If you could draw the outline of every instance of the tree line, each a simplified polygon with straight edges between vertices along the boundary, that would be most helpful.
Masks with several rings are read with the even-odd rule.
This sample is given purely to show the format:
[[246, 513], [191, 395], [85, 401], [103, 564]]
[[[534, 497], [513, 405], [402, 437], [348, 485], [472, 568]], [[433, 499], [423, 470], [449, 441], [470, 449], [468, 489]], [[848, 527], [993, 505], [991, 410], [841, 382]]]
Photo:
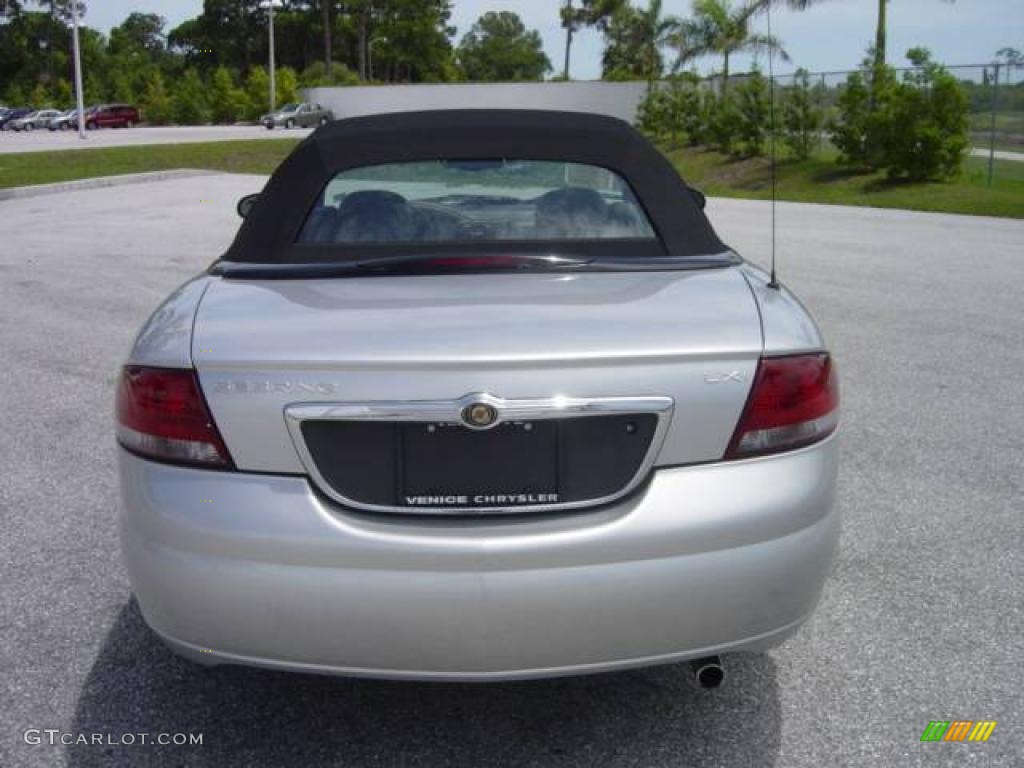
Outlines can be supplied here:
[[[518, 15], [508, 12], [485, 13], [455, 44], [457, 30], [451, 26], [452, 0], [281, 0], [274, 12], [275, 50], [279, 103], [294, 99], [299, 88], [330, 85], [543, 79], [551, 70], [539, 32], [527, 29]], [[142, 104], [149, 120], [248, 119], [267, 109], [269, 36], [269, 11], [260, 0], [205, 0], [202, 13], [172, 28], [156, 13], [132, 13], [106, 35], [84, 25], [80, 31], [86, 102], [121, 101]], [[71, 0], [0, 0], [0, 102], [9, 105], [72, 106], [73, 68], [69, 28]]]
[[[821, 0], [693, 0], [691, 15], [686, 19], [664, 13], [662, 0], [562, 0], [550, 4], [565, 31], [565, 62], [556, 75], [537, 31], [527, 29], [518, 15], [509, 11], [487, 13], [461, 35], [451, 24], [453, 0], [275, 0], [276, 59], [280, 67], [293, 73], [301, 85], [342, 85], [359, 83], [537, 80], [550, 76], [569, 78], [574, 36], [587, 27], [603, 35], [602, 77], [612, 80], [642, 79], [651, 81], [682, 70], [697, 58], [717, 56], [726, 77], [736, 54], [773, 52], [786, 59], [782, 41], [754, 30], [754, 20], [773, 4], [803, 11]], [[82, 32], [88, 100], [141, 97], [158, 70], [165, 83], [178, 84], [190, 69], [206, 84], [223, 67], [239, 88], [244, 88], [254, 69], [267, 63], [269, 10], [262, 0], [204, 0], [202, 13], [170, 29], [158, 14], [133, 13], [106, 36], [86, 27]], [[71, 78], [68, 22], [72, 0], [0, 0], [0, 97], [8, 103], [42, 100], [65, 104]], [[885, 63], [886, 0], [879, 0], [874, 52], [876, 66]], [[77, 0], [83, 13], [87, 3]]]
[[716, 151], [740, 160], [765, 156], [772, 136], [779, 140], [781, 157], [804, 161], [814, 156], [833, 157], [841, 164], [859, 172], [883, 170], [891, 180], [943, 179], [958, 173], [969, 142], [969, 91], [922, 47], [907, 52], [912, 67], [901, 74], [886, 64], [876, 65], [873, 50], [860, 69], [849, 74], [844, 81], [830, 88], [823, 81], [813, 82], [807, 70], [799, 69], [785, 85], [776, 86], [774, 110], [771, 82], [758, 70], [738, 76], [731, 85], [729, 79], [702, 80], [688, 73], [672, 76], [649, 92], [640, 107], [639, 128], [668, 147], [690, 146]]
[[[569, 76], [574, 37], [585, 28], [603, 35], [602, 78], [609, 80], [646, 80], [651, 86], [640, 120], [650, 132], [715, 146], [729, 153], [759, 154], [768, 131], [763, 74], [756, 70], [730, 93], [730, 77], [736, 55], [789, 57], [782, 40], [761, 32], [759, 19], [773, 6], [806, 11], [821, 0], [694, 0], [687, 19], [664, 13], [662, 0], [566, 0], [551, 4], [565, 32], [565, 60], [557, 74], [536, 30], [528, 29], [517, 14], [507, 11], [485, 13], [461, 37], [451, 23], [453, 0], [277, 0], [274, 16], [278, 104], [296, 100], [301, 88], [330, 85], [471, 81], [531, 81]], [[204, 0], [202, 13], [172, 28], [157, 14], [133, 13], [107, 35], [83, 26], [81, 38], [86, 103], [114, 101], [140, 104], [147, 122], [201, 123], [252, 120], [268, 110], [269, 10], [261, 0]], [[9, 105], [71, 106], [73, 101], [69, 22], [72, 0], [0, 0], [0, 101]], [[862, 124], [875, 126], [860, 137], [870, 146], [857, 156], [860, 163], [876, 162], [881, 152], [880, 116], [892, 113], [891, 93], [909, 93], [886, 66], [886, 0], [879, 0], [875, 39], [858, 86], [854, 78], [844, 98], [852, 104], [864, 90]], [[808, 107], [802, 119], [810, 121], [793, 147], [808, 145], [808, 138], [836, 125], [834, 113], [818, 115]], [[692, 63], [709, 57], [717, 62], [718, 89], [699, 85]], [[787, 109], [810, 95], [810, 83], [787, 91]], [[929, 88], [942, 73], [929, 58], [921, 64]], [[1016, 48], [999, 51], [1005, 62], [1022, 62]], [[968, 89], [968, 101], [973, 104], [985, 89]], [[832, 131], [841, 147], [842, 134]]]

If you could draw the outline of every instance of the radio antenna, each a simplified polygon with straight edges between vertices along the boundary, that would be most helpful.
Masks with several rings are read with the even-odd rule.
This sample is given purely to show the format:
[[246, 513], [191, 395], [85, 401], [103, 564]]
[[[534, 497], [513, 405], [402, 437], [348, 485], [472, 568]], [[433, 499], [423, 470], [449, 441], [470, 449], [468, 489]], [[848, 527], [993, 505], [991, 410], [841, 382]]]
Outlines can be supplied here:
[[[769, 142], [770, 164], [771, 200], [771, 265], [769, 287], [778, 290], [780, 286], [777, 279], [776, 264], [776, 242], [777, 238], [776, 229], [777, 180], [776, 163], [776, 141], [774, 55], [773, 47], [769, 43], [768, 48], [769, 89]], [[767, 4], [767, 35], [770, 42], [772, 35], [772, 8], [774, 2], [770, 0]]]

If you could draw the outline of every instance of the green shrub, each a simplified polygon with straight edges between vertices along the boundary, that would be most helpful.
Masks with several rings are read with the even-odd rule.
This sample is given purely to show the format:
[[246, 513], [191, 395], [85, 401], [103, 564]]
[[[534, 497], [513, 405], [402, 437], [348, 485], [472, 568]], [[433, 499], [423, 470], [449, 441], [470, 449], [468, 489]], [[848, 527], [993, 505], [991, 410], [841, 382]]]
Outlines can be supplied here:
[[[606, 82], [629, 82], [637, 80], [637, 76], [631, 69], [623, 67], [617, 67], [603, 72], [601, 79]], [[566, 82], [564, 74], [559, 74], [548, 78], [548, 82]]]
[[894, 96], [885, 114], [887, 130], [882, 134], [881, 145], [883, 163], [889, 177], [916, 180], [948, 178], [959, 171], [968, 142], [968, 98], [957, 80], [942, 66], [932, 61], [928, 50], [917, 48], [908, 52], [907, 56], [918, 69], [905, 73], [903, 81], [894, 87]]
[[735, 140], [731, 145], [734, 154], [749, 157], [763, 156], [771, 125], [770, 97], [768, 81], [756, 69], [732, 93], [731, 106], [735, 113], [735, 122], [727, 122], [724, 126], [732, 130]]
[[252, 67], [249, 72], [245, 85], [245, 91], [247, 104], [246, 119], [256, 120], [269, 111], [269, 77], [266, 69], [262, 67]]
[[129, 78], [123, 71], [118, 71], [111, 75], [109, 82], [109, 89], [111, 96], [114, 101], [130, 104], [136, 102], [136, 96]]
[[103, 102], [108, 100], [108, 92], [105, 81], [99, 74], [95, 74], [91, 71], [86, 69], [83, 76], [84, 101], [86, 106]]
[[695, 111], [686, 118], [686, 130], [688, 142], [693, 146], [712, 144], [714, 140], [712, 128], [718, 99], [714, 91], [709, 88], [702, 87], [697, 89], [697, 102]]
[[662, 87], [650, 88], [638, 107], [637, 128], [654, 141], [660, 140], [666, 131], [668, 107], [667, 102], [667, 95]]
[[49, 90], [41, 83], [37, 83], [33, 89], [29, 97], [29, 106], [35, 109], [41, 109], [51, 106], [51, 96]]
[[705, 102], [707, 133], [706, 144], [710, 147], [726, 154], [734, 154], [736, 147], [736, 140], [740, 130], [742, 118], [736, 104], [736, 98], [727, 90], [716, 96], [712, 94]]
[[146, 122], [157, 125], [167, 124], [173, 119], [173, 105], [160, 70], [154, 68], [147, 77], [142, 98], [142, 117]]
[[699, 144], [707, 133], [700, 81], [696, 75], [688, 73], [669, 78], [665, 83], [653, 86], [640, 104], [638, 114], [638, 127], [655, 141], [666, 140], [675, 146], [681, 140], [691, 145]]
[[302, 88], [357, 85], [359, 81], [358, 75], [342, 63], [332, 62], [330, 74], [326, 73], [326, 67], [322, 61], [318, 61], [303, 70], [299, 78], [299, 83]]
[[681, 137], [687, 144], [694, 146], [702, 142], [706, 133], [706, 128], [700, 81], [696, 75], [689, 73], [673, 77], [670, 85], [671, 115], [673, 120], [674, 130], [678, 130]]
[[55, 105], [59, 108], [71, 108], [74, 106], [75, 96], [70, 82], [64, 78], [59, 78], [56, 83], [55, 90]]
[[213, 122], [231, 124], [243, 119], [248, 109], [248, 103], [245, 92], [236, 87], [231, 71], [222, 66], [214, 70], [209, 89], [209, 98]]
[[968, 98], [961, 85], [944, 68], [932, 61], [926, 49], [914, 48], [906, 54], [916, 68], [898, 80], [890, 67], [865, 66], [863, 73], [854, 73], [840, 89], [838, 100], [839, 119], [831, 126], [832, 139], [840, 151], [840, 163], [875, 169], [886, 169], [889, 177], [916, 180], [950, 177], [959, 170], [968, 141]]
[[284, 104], [299, 101], [298, 76], [294, 69], [287, 67], [277, 69], [276, 78], [276, 91], [278, 104]]
[[209, 109], [206, 99], [204, 86], [196, 70], [189, 68], [176, 86], [172, 102], [173, 119], [176, 123], [184, 125], [198, 125], [207, 123], [209, 119]]
[[26, 98], [23, 89], [16, 83], [10, 83], [4, 93], [2, 102], [10, 106], [23, 106], [26, 102]]
[[829, 127], [833, 142], [840, 151], [840, 164], [867, 169], [877, 169], [883, 167], [884, 161], [882, 149], [885, 134], [890, 130], [890, 108], [895, 97], [896, 78], [894, 70], [889, 66], [876, 64], [869, 49], [869, 55], [862, 63], [861, 71], [850, 74], [844, 84], [839, 86], [836, 104], [836, 114]]
[[811, 87], [808, 72], [804, 69], [798, 69], [794, 77], [793, 84], [785, 90], [782, 115], [783, 140], [794, 156], [801, 160], [807, 159], [818, 141], [824, 120], [823, 112], [816, 105], [815, 89]]

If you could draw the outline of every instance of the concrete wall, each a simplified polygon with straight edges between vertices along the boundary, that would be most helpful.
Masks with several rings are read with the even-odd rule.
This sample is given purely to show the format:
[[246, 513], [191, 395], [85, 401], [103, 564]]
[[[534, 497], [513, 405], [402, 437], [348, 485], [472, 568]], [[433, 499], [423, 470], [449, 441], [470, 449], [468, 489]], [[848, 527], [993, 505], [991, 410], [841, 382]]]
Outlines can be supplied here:
[[313, 88], [305, 91], [305, 100], [329, 107], [338, 119], [371, 114], [432, 109], [478, 108], [516, 108], [553, 109], [608, 114], [633, 123], [647, 87], [643, 82], [614, 83], [595, 81], [579, 82], [467, 84], [433, 84]]

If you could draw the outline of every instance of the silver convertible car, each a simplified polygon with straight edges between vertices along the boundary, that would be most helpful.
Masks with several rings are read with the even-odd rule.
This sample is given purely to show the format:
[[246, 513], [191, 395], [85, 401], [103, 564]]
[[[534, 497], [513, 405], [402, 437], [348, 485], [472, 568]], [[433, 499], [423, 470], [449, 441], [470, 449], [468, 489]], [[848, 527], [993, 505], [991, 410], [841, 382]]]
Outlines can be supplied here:
[[176, 651], [204, 664], [242, 664], [316, 673], [432, 680], [497, 680], [566, 675], [693, 660], [701, 684], [722, 680], [721, 652], [769, 649], [793, 633], [812, 614], [832, 564], [840, 524], [833, 506], [837, 465], [837, 371], [814, 322], [795, 297], [722, 243], [703, 213], [703, 195], [689, 188], [660, 153], [626, 123], [602, 116], [555, 112], [466, 110], [397, 114], [340, 121], [317, 130], [281, 164], [260, 194], [241, 201], [244, 222], [228, 250], [204, 273], [177, 289], [144, 324], [120, 376], [117, 404], [123, 555], [145, 621]]

